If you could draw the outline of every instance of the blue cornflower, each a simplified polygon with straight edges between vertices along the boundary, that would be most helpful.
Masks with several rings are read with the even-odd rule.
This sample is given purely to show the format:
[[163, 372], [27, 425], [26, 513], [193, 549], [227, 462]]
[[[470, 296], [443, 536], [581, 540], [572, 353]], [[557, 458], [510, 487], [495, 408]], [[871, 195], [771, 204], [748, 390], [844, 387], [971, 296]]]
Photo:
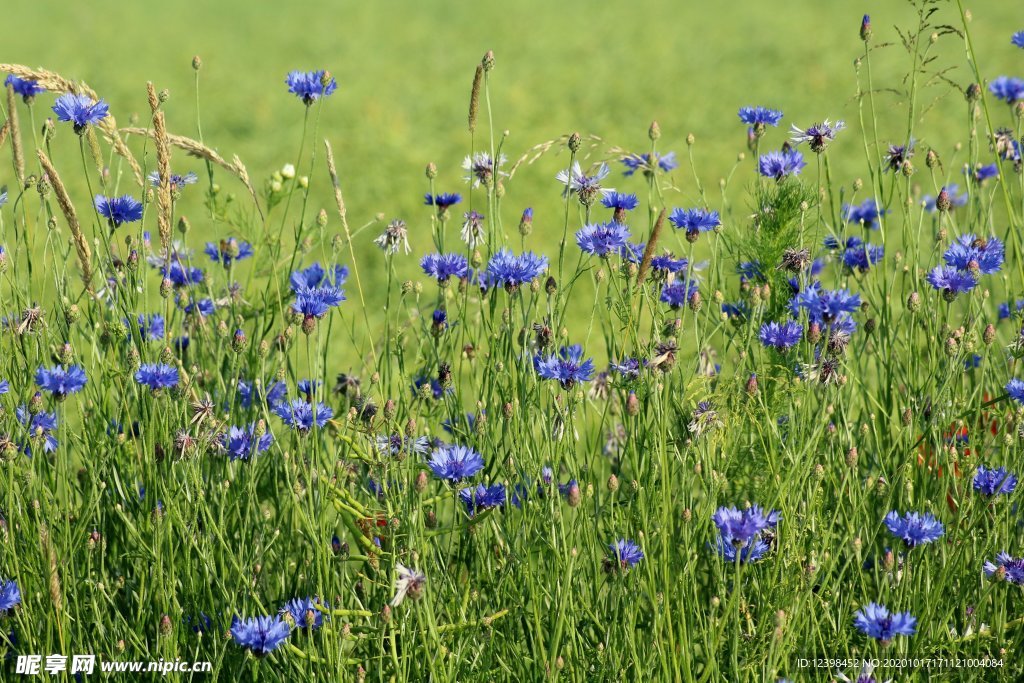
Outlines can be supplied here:
[[557, 355], [553, 354], [542, 356], [538, 353], [534, 358], [534, 369], [542, 379], [557, 380], [563, 389], [570, 390], [576, 383], [590, 381], [595, 368], [592, 359], [583, 360], [583, 351], [581, 345], [574, 345], [561, 348]]
[[[181, 191], [187, 185], [198, 183], [198, 176], [194, 171], [183, 175], [175, 173], [169, 174], [168, 183], [172, 190]], [[160, 176], [158, 171], [153, 171], [147, 177], [153, 187], [160, 187]]]
[[97, 195], [94, 202], [97, 212], [107, 220], [111, 228], [116, 228], [123, 224], [141, 220], [143, 213], [143, 205], [128, 194], [118, 197], [108, 197], [101, 195]]
[[806, 163], [801, 153], [793, 149], [785, 149], [777, 151], [772, 151], [760, 156], [758, 165], [759, 173], [763, 176], [780, 181], [791, 175], [798, 175]]
[[234, 641], [240, 646], [251, 651], [255, 656], [264, 656], [276, 649], [289, 637], [291, 630], [290, 625], [278, 615], [248, 618], [244, 620], [236, 616], [232, 622], [230, 633]]
[[177, 368], [173, 366], [161, 363], [148, 363], [142, 365], [134, 376], [137, 383], [148, 386], [155, 394], [165, 388], [177, 386], [179, 379], [179, 372]]
[[[216, 310], [216, 306], [214, 302], [208, 298], [190, 301], [181, 308], [187, 315], [197, 314], [201, 317], [205, 318], [214, 314]], [[176, 297], [176, 302], [181, 307], [181, 297]]]
[[616, 222], [586, 225], [576, 233], [576, 240], [578, 245], [583, 252], [605, 258], [611, 254], [620, 250], [629, 241], [630, 233], [626, 226]]
[[170, 280], [173, 286], [177, 287], [181, 287], [198, 284], [203, 282], [205, 275], [201, 269], [184, 265], [179, 260], [172, 260], [169, 265], [164, 265], [159, 268], [162, 277]]
[[251, 245], [247, 242], [239, 242], [236, 238], [232, 237], [225, 240], [221, 240], [219, 244], [207, 242], [204, 251], [214, 262], [219, 262], [227, 269], [233, 262], [242, 260], [251, 257], [254, 253]]
[[294, 598], [286, 603], [280, 610], [281, 615], [289, 614], [294, 623], [297, 628], [314, 630], [321, 627], [324, 614], [318, 607], [322, 607], [321, 601], [317, 598]]
[[303, 316], [303, 330], [308, 333], [312, 331], [314, 321], [324, 316], [333, 308], [339, 306], [341, 302], [345, 301], [345, 297], [341, 289], [329, 285], [325, 286], [306, 289], [296, 295], [295, 301], [292, 305], [292, 310], [299, 315]]
[[900, 171], [903, 167], [905, 162], [909, 161], [914, 155], [914, 145], [915, 141], [911, 138], [906, 145], [890, 144], [884, 156], [885, 170], [896, 172]]
[[504, 507], [506, 500], [506, 488], [500, 484], [489, 486], [480, 484], [475, 487], [468, 487], [460, 490], [459, 496], [464, 505], [469, 516], [473, 516], [476, 512], [497, 507]]
[[[1010, 318], [1011, 314], [1010, 302], [1005, 302], [998, 305], [998, 316], [999, 320], [1002, 320]], [[1024, 311], [1024, 300], [1019, 299], [1014, 302], [1015, 311], [1018, 312]]]
[[766, 279], [763, 273], [760, 262], [756, 261], [742, 262], [736, 266], [736, 272], [740, 277], [741, 284], [751, 281], [763, 281]]
[[1016, 476], [1002, 467], [988, 469], [979, 464], [973, 481], [974, 489], [980, 493], [990, 497], [1001, 494], [1008, 495], [1014, 491], [1019, 479]]
[[444, 213], [450, 207], [462, 201], [462, 196], [457, 193], [443, 193], [434, 195], [428, 194], [425, 195], [425, 205], [436, 206], [439, 214]]
[[100, 123], [108, 114], [109, 106], [102, 98], [95, 103], [88, 95], [64, 94], [57, 98], [52, 108], [60, 121], [72, 122], [76, 133], [82, 134], [88, 125]]
[[895, 511], [891, 511], [884, 518], [884, 523], [892, 535], [903, 540], [908, 549], [918, 545], [930, 543], [941, 537], [944, 532], [944, 526], [931, 513], [907, 512], [902, 517]]
[[447, 254], [429, 254], [423, 257], [420, 264], [425, 274], [435, 278], [439, 285], [445, 285], [452, 276], [461, 279], [469, 276], [469, 266], [467, 258], [460, 254], [451, 253]]
[[987, 239], [979, 238], [972, 234], [966, 234], [957, 238], [944, 254], [944, 260], [947, 265], [963, 271], [969, 271], [973, 274], [992, 274], [999, 271], [1004, 260], [1004, 244], [997, 238], [992, 236]]
[[916, 634], [916, 619], [908, 612], [892, 613], [884, 606], [871, 602], [854, 614], [854, 626], [863, 633], [884, 643], [889, 643], [896, 635], [908, 636]]
[[52, 393], [55, 399], [62, 400], [70, 394], [76, 393], [82, 390], [87, 382], [86, 374], [83, 368], [75, 365], [66, 368], [55, 366], [48, 369], [44, 367], [38, 368], [35, 377], [36, 384], [43, 389]]
[[0, 395], [4, 394], [9, 393], [10, 389], [10, 385], [8, 381], [0, 379]]
[[327, 286], [340, 287], [346, 280], [349, 272], [346, 266], [335, 265], [328, 269], [324, 269], [317, 261], [305, 269], [293, 272], [289, 279], [293, 293], [299, 294], [305, 291]]
[[621, 158], [621, 161], [627, 169], [622, 173], [626, 176], [632, 176], [635, 172], [640, 171], [647, 176], [652, 175], [657, 169], [667, 173], [675, 169], [679, 165], [674, 152], [669, 152], [661, 156], [655, 152], [652, 157], [652, 153], [636, 154], [629, 154]]
[[1013, 33], [1011, 37], [1011, 44], [1017, 47], [1024, 49], [1024, 30]]
[[871, 266], [880, 262], [884, 255], [884, 246], [865, 243], [854, 247], [849, 247], [843, 252], [842, 259], [845, 266], [852, 271], [867, 272]]
[[[0, 187], [0, 207], [4, 206], [8, 201], [8, 192], [5, 185], [4, 187]], [[2, 246], [0, 246], [0, 257], [4, 257], [4, 252]]]
[[762, 325], [759, 336], [761, 342], [764, 346], [775, 348], [781, 351], [787, 351], [798, 343], [802, 336], [802, 328], [800, 324], [794, 321], [788, 321], [783, 323], [773, 322], [767, 323]]
[[1002, 100], [1011, 105], [1020, 100], [1024, 99], [1024, 79], [1004, 76], [999, 76], [990, 82], [988, 88], [991, 93], [998, 99]]
[[650, 266], [651, 272], [657, 275], [662, 275], [670, 273], [677, 273], [685, 271], [689, 265], [687, 258], [675, 258], [672, 254], [666, 253], [651, 257]]
[[468, 174], [463, 178], [474, 187], [484, 186], [490, 187], [495, 176], [507, 176], [508, 174], [500, 171], [501, 166], [505, 165], [506, 157], [502, 154], [498, 155], [497, 159], [492, 158], [488, 152], [478, 152], [472, 155], [467, 155], [463, 162], [462, 167]]
[[21, 596], [20, 591], [15, 580], [6, 580], [0, 579], [0, 614], [7, 614], [21, 603]]
[[760, 136], [767, 125], [777, 126], [783, 117], [783, 112], [767, 108], [762, 106], [751, 107], [743, 107], [738, 110], [738, 116], [743, 123], [753, 128], [756, 135]]
[[23, 79], [11, 74], [6, 77], [4, 84], [5, 86], [10, 85], [13, 89], [15, 93], [23, 97], [26, 102], [30, 102], [36, 95], [46, 92], [45, 88], [39, 85], [37, 81], [30, 79]]
[[541, 276], [548, 268], [548, 258], [528, 251], [517, 257], [506, 249], [501, 249], [490, 257], [485, 272], [481, 274], [481, 288], [502, 286], [509, 292], [515, 291], [522, 285], [532, 282]]
[[612, 192], [605, 195], [601, 200], [602, 205], [606, 208], [613, 210], [613, 221], [617, 223], [624, 223], [626, 218], [626, 212], [631, 211], [637, 208], [639, 204], [639, 200], [635, 194]]
[[468, 479], [483, 469], [484, 465], [482, 456], [471, 448], [460, 445], [449, 445], [434, 450], [427, 464], [436, 477], [452, 482]]
[[317, 70], [305, 72], [295, 70], [288, 73], [285, 80], [289, 92], [297, 96], [308, 106], [322, 96], [326, 97], [334, 93], [338, 87], [334, 78], [329, 76], [325, 70]]
[[1004, 551], [997, 554], [994, 562], [985, 562], [983, 567], [984, 572], [988, 578], [998, 578], [1004, 580], [1013, 585], [1024, 585], [1024, 558], [1015, 558]]
[[821, 153], [835, 137], [837, 133], [845, 128], [845, 123], [841, 119], [833, 124], [827, 119], [821, 123], [817, 123], [804, 130], [794, 124], [791, 129], [791, 141], [798, 145], [805, 142], [809, 143], [810, 149], [816, 153]]
[[648, 363], [644, 360], [633, 358], [624, 358], [619, 363], [610, 363], [610, 368], [616, 371], [624, 378], [628, 380], [634, 380], [638, 379], [643, 368], [647, 367]]
[[145, 314], [138, 314], [137, 319], [137, 323], [140, 335], [143, 341], [156, 341], [164, 338], [165, 334], [165, 321], [163, 316], [159, 314], [153, 314], [148, 316]]
[[[958, 208], [966, 205], [970, 196], [966, 193], [959, 193], [959, 188], [957, 184], [951, 184], [940, 189], [940, 196], [944, 192], [949, 203], [949, 208]], [[938, 208], [938, 198], [931, 195], [925, 195], [922, 200], [923, 207], [930, 212], [935, 212]]]
[[1005, 385], [1005, 389], [1010, 397], [1018, 403], [1024, 404], [1024, 381], [1017, 379], [1012, 379]]
[[887, 213], [886, 209], [881, 209], [877, 204], [873, 198], [868, 198], [858, 205], [854, 205], [844, 204], [842, 208], [842, 215], [847, 222], [854, 224], [859, 224], [870, 229], [879, 229], [879, 218]]
[[952, 266], [939, 266], [930, 271], [926, 277], [927, 281], [937, 290], [941, 291], [946, 301], [952, 301], [959, 294], [971, 291], [977, 284], [976, 278], [971, 272], [958, 269]]
[[721, 312], [729, 319], [738, 323], [746, 320], [749, 314], [749, 305], [744, 301], [741, 300], [734, 303], [725, 302], [721, 306]]
[[698, 293], [698, 286], [696, 282], [692, 280], [677, 281], [670, 284], [666, 284], [663, 288], [660, 295], [660, 301], [668, 304], [673, 309], [679, 309], [686, 305], [690, 298]]
[[564, 197], [575, 194], [582, 205], [591, 206], [596, 200], [614, 192], [614, 188], [605, 188], [601, 187], [601, 181], [609, 175], [610, 170], [607, 164], [601, 163], [594, 175], [588, 175], [583, 172], [578, 161], [574, 161], [571, 169], [565, 169], [556, 174], [556, 179], [566, 186], [563, 192]]
[[449, 328], [449, 322], [447, 312], [443, 309], [435, 309], [432, 314], [431, 330], [436, 334], [442, 333]]
[[308, 400], [312, 400], [313, 397], [323, 384], [321, 380], [302, 379], [297, 382], [296, 386], [298, 393], [305, 396]]
[[800, 307], [806, 309], [810, 321], [821, 324], [831, 324], [835, 322], [844, 314], [851, 314], [859, 309], [861, 301], [859, 294], [855, 294], [843, 289], [839, 290], [823, 290], [818, 282], [814, 284], [798, 293], [790, 302], [790, 310], [793, 315], [797, 315]]
[[713, 231], [722, 225], [720, 216], [718, 212], [699, 208], [689, 209], [674, 208], [669, 216], [669, 220], [676, 229], [684, 230], [688, 241], [694, 242], [700, 233]]
[[620, 539], [609, 545], [609, 555], [605, 561], [605, 566], [608, 571], [620, 571], [625, 572], [639, 563], [645, 556], [641, 548], [633, 541], [629, 539]]
[[[49, 453], [55, 451], [59, 444], [53, 433], [57, 431], [58, 425], [57, 414], [42, 411], [32, 415], [24, 404], [16, 408], [16, 416], [19, 422], [26, 427], [27, 434], [30, 440], [41, 439], [44, 452]], [[25, 452], [31, 454], [31, 449], [30, 445], [25, 445]]]
[[302, 434], [306, 434], [315, 426], [323, 428], [333, 415], [333, 409], [319, 401], [315, 405], [302, 399], [295, 399], [289, 402], [282, 401], [272, 406], [272, 411], [281, 418], [288, 426]]
[[753, 563], [762, 558], [771, 548], [772, 531], [777, 525], [781, 517], [778, 511], [771, 511], [766, 514], [760, 506], [756, 505], [742, 511], [734, 507], [719, 507], [711, 518], [720, 532], [714, 547], [728, 563]]
[[272, 407], [287, 398], [287, 385], [282, 381], [275, 381], [266, 392], [265, 399], [262, 389], [257, 382], [247, 382], [243, 380], [239, 380], [237, 386], [238, 394], [242, 407], [247, 409], [251, 407], [254, 401], [264, 401], [268, 406]]
[[997, 164], [993, 163], [986, 165], [978, 165], [971, 173], [968, 169], [964, 169], [965, 174], [969, 173], [971, 177], [976, 183], [980, 184], [999, 175], [999, 169]]
[[220, 444], [232, 460], [240, 459], [247, 460], [253, 455], [267, 451], [273, 442], [273, 435], [268, 433], [256, 436], [256, 423], [252, 423], [246, 427], [231, 426], [228, 431], [220, 435]]

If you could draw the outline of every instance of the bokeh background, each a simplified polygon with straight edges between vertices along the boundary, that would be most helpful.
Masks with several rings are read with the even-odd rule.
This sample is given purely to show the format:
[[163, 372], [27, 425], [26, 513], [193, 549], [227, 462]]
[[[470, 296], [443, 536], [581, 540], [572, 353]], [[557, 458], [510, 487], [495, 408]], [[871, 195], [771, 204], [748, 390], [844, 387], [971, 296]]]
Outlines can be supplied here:
[[[831, 155], [836, 182], [847, 185], [866, 174], [857, 116], [855, 59], [863, 53], [859, 30], [862, 13], [871, 14], [876, 44], [890, 43], [872, 54], [882, 139], [899, 141], [907, 129], [904, 115], [889, 114], [903, 101], [910, 59], [894, 27], [910, 31], [917, 21], [914, 5], [896, 0], [694, 3], [660, 0], [597, 4], [584, 0], [519, 0], [509, 3], [386, 2], [277, 2], [141, 3], [101, 0], [85, 3], [19, 1], [6, 3], [0, 33], [4, 60], [44, 67], [87, 82], [108, 101], [123, 126], [132, 112], [146, 115], [146, 80], [172, 93], [165, 108], [171, 131], [195, 137], [197, 109], [191, 58], [201, 56], [199, 104], [205, 141], [226, 156], [240, 154], [259, 188], [272, 171], [295, 159], [302, 129], [303, 105], [284, 88], [283, 79], [288, 70], [328, 68], [340, 85], [324, 107], [318, 138], [328, 137], [336, 149], [352, 226], [362, 225], [379, 215], [406, 219], [417, 255], [429, 248], [429, 209], [422, 205], [425, 163], [439, 166], [438, 191], [467, 191], [459, 165], [472, 146], [465, 122], [473, 69], [487, 49], [496, 52], [491, 93], [495, 134], [508, 130], [507, 153], [513, 160], [532, 145], [572, 131], [599, 136], [604, 142], [591, 151], [595, 160], [613, 146], [646, 152], [648, 123], [659, 120], [663, 133], [660, 150], [674, 150], [685, 160], [687, 133], [695, 134], [697, 170], [715, 205], [715, 188], [746, 149], [745, 129], [735, 115], [740, 105], [761, 104], [784, 110], [783, 128], [770, 131], [764, 145], [777, 148], [786, 138], [789, 124], [844, 118], [850, 127], [837, 143], [846, 149]], [[967, 108], [959, 89], [972, 81], [959, 37], [946, 34], [932, 50], [937, 59], [928, 68], [944, 76], [922, 78], [920, 145], [935, 147], [947, 159], [964, 136]], [[516, 173], [503, 202], [504, 223], [513, 233], [522, 207], [533, 206], [537, 216], [529, 247], [553, 254], [564, 215], [554, 174], [567, 162], [563, 149]], [[1010, 33], [1024, 21], [1018, 2], [978, 0], [969, 4], [980, 70], [985, 77], [1024, 74], [1024, 52], [1009, 45]], [[194, 224], [193, 246], [230, 235], [232, 227], [203, 221], [202, 192], [191, 192], [178, 207]], [[669, 205], [693, 206], [699, 197], [686, 163], [673, 174]], [[373, 271], [384, 266], [371, 241], [379, 229], [371, 226], [356, 238], [362, 269]], [[316, 172], [310, 216], [332, 205], [322, 163]], [[958, 24], [956, 3], [942, 1], [931, 24]], [[623, 178], [616, 163], [612, 185], [644, 195], [641, 178]], [[731, 181], [741, 191], [754, 175], [750, 154]], [[175, 171], [204, 171], [201, 163], [176, 154]], [[399, 262], [403, 278], [417, 274], [417, 257]], [[221, 173], [224, 190], [243, 195], [240, 186]], [[9, 165], [0, 163], [0, 185], [12, 181]], [[741, 222], [746, 208], [740, 197], [731, 224]], [[380, 302], [381, 287], [367, 292], [373, 308]], [[482, 115], [478, 144], [488, 136], [486, 115]], [[69, 131], [59, 131], [68, 145], [75, 143]], [[81, 203], [89, 201], [84, 187], [77, 189]]]

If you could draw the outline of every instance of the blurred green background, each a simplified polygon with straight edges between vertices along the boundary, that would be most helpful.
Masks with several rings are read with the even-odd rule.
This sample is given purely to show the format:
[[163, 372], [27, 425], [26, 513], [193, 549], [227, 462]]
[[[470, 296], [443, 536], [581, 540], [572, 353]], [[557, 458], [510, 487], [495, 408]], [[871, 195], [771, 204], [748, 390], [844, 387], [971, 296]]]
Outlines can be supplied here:
[[[910, 60], [893, 26], [910, 29], [917, 21], [911, 2], [794, 0], [783, 3], [741, 1], [717, 5], [661, 0], [598, 4], [581, 0], [520, 0], [508, 3], [387, 2], [244, 2], [233, 0], [206, 3], [7, 2], [0, 32], [4, 60], [45, 67], [87, 83], [109, 101], [122, 126], [131, 112], [146, 113], [145, 81], [172, 92], [166, 109], [171, 132], [196, 135], [192, 56], [202, 56], [200, 101], [205, 140], [226, 156], [240, 154], [259, 188], [271, 172], [294, 160], [301, 133], [303, 105], [287, 91], [282, 79], [290, 69], [328, 68], [340, 85], [325, 105], [319, 133], [334, 143], [353, 227], [379, 214], [406, 219], [417, 254], [429, 248], [429, 210], [422, 205], [425, 163], [439, 165], [438, 191], [467, 191], [459, 165], [471, 146], [465, 118], [473, 69], [488, 48], [497, 54], [491, 92], [496, 132], [511, 131], [505, 148], [512, 160], [534, 144], [574, 130], [602, 137], [604, 145], [646, 151], [649, 121], [661, 122], [661, 151], [675, 150], [685, 160], [687, 133], [695, 134], [698, 171], [715, 205], [717, 184], [745, 148], [745, 130], [735, 115], [740, 105], [761, 104], [784, 110], [783, 128], [771, 130], [763, 145], [775, 149], [786, 139], [789, 125], [841, 118], [850, 125], [830, 153], [836, 182], [846, 184], [866, 174], [857, 118], [855, 60], [864, 50], [858, 34], [862, 14], [871, 13], [875, 43], [892, 43], [873, 54], [882, 139], [900, 140], [906, 127], [903, 91]], [[561, 201], [554, 175], [565, 163], [566, 155], [551, 154], [519, 172], [507, 188], [504, 222], [513, 233], [522, 207], [536, 208], [535, 231], [529, 245], [552, 255], [561, 232]], [[1024, 52], [1009, 45], [1010, 34], [1024, 23], [1018, 3], [986, 0], [968, 5], [982, 75], [1024, 74]], [[966, 134], [966, 106], [959, 91], [934, 78], [922, 91], [921, 107], [928, 110], [918, 138], [947, 157]], [[961, 39], [948, 34], [931, 50], [939, 58], [928, 67], [963, 87], [971, 81]], [[179, 208], [194, 221], [193, 243], [227, 236], [228, 228], [203, 222], [202, 192], [192, 191]], [[686, 163], [673, 174], [669, 205], [694, 205], [698, 194]], [[372, 246], [375, 228], [360, 233], [361, 268], [370, 271], [384, 264]], [[326, 177], [315, 177], [311, 218], [322, 205], [333, 213]], [[642, 178], [623, 178], [616, 163], [611, 185], [646, 196]], [[932, 24], [960, 24], [955, 3], [939, 2]], [[734, 177], [733, 188], [744, 188], [755, 172], [749, 160]], [[201, 164], [178, 153], [175, 171], [203, 171]], [[416, 274], [418, 258], [410, 257], [400, 265], [403, 277]], [[242, 197], [241, 188], [221, 173], [220, 184]], [[0, 184], [11, 184], [10, 165], [0, 163]], [[998, 121], [1011, 123], [1006, 107], [998, 106]], [[379, 303], [380, 287], [369, 293], [371, 303]], [[748, 201], [733, 191], [738, 210]], [[477, 135], [488, 135], [485, 115]], [[83, 187], [77, 189], [81, 203], [88, 201]], [[43, 96], [40, 111], [52, 101]]]

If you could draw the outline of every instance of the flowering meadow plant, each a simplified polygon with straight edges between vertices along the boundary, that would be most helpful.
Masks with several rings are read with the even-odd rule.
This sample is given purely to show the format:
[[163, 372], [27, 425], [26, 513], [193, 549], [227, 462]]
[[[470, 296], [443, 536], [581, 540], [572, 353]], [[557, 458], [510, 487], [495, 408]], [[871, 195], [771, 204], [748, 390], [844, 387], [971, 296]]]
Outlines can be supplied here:
[[[1024, 107], [1024, 29], [982, 42], [978, 23], [953, 0], [914, 0], [916, 25], [897, 31], [877, 17], [851, 16], [846, 43], [829, 46], [849, 56], [844, 97], [812, 102], [814, 66], [803, 83], [781, 78], [764, 57], [697, 99], [704, 123], [685, 110], [649, 124], [631, 99], [578, 91], [581, 132], [555, 130], [547, 140], [524, 139], [504, 109], [533, 106], [529, 83], [513, 84], [493, 52], [465, 70], [467, 92], [451, 102], [443, 89], [410, 102], [368, 101], [357, 64], [317, 64], [266, 74], [231, 72], [232, 87], [258, 80], [261, 101], [220, 109], [197, 56], [187, 99], [149, 84], [123, 100], [111, 74], [87, 74], [105, 93], [51, 71], [5, 63], [0, 181], [0, 680], [21, 656], [98, 653], [101, 659], [209, 660], [216, 681], [651, 680], [661, 681], [928, 680], [942, 660], [987, 663], [943, 672], [969, 680], [1018, 681], [1024, 638], [1024, 538], [1019, 481], [1024, 463], [1024, 178], [1020, 150]], [[275, 132], [259, 141], [276, 170], [246, 165], [225, 136], [272, 122]], [[352, 158], [354, 125], [375, 127], [373, 160]], [[451, 134], [415, 139], [431, 113], [465, 122]], [[726, 86], [757, 76], [776, 95], [751, 102]], [[415, 182], [396, 181], [399, 150], [424, 157]], [[984, 60], [998, 50], [1018, 72], [989, 72]], [[581, 79], [598, 93], [616, 79]], [[810, 671], [809, 660], [840, 663]]]

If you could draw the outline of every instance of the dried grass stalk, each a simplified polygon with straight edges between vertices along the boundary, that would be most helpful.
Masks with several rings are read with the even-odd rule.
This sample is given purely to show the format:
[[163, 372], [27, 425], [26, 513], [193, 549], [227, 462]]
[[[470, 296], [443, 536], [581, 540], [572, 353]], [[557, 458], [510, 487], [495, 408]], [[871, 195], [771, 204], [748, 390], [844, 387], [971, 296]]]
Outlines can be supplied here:
[[[20, 78], [34, 80], [49, 91], [63, 94], [68, 93], [87, 95], [95, 100], [99, 99], [98, 95], [85, 83], [77, 83], [58, 74], [44, 69], [34, 69], [18, 64], [0, 63], [0, 72], [6, 72]], [[113, 115], [108, 114], [98, 125], [104, 136], [113, 147], [114, 151], [128, 163], [139, 186], [144, 186], [145, 181], [141, 168], [129, 149], [119, 135], [116, 121]]]
[[661, 234], [665, 220], [667, 210], [663, 207], [652, 229], [651, 235], [648, 241], [643, 254], [637, 277], [638, 284], [642, 284], [645, 279], [655, 252], [656, 246]]
[[16, 177], [20, 187], [24, 188], [25, 176], [25, 167], [24, 154], [21, 141], [18, 113], [13, 86], [9, 84], [6, 87], [7, 94], [8, 120], [9, 128], [11, 136], [13, 160]]
[[37, 155], [53, 189], [58, 204], [70, 228], [81, 268], [83, 273], [83, 281], [87, 290], [91, 292], [92, 269], [90, 248], [81, 228], [76, 212], [64, 185], [48, 157], [43, 150], [37, 150]]

